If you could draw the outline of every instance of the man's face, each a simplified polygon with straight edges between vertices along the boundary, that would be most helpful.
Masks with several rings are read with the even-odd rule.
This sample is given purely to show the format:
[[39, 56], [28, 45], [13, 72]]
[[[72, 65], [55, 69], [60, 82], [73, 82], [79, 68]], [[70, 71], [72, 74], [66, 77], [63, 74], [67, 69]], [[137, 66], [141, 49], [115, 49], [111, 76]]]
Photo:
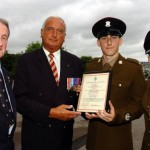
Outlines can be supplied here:
[[48, 20], [44, 28], [44, 29], [41, 30], [41, 33], [42, 43], [45, 49], [47, 49], [50, 53], [51, 51], [51, 53], [56, 51], [60, 49], [61, 48], [65, 38], [65, 25], [62, 20], [61, 20], [57, 18], [50, 18], [52, 19]]
[[107, 35], [108, 36], [104, 36], [97, 40], [97, 43], [99, 47], [101, 47], [103, 54], [103, 55], [111, 57], [112, 55], [112, 57], [116, 55], [114, 54], [117, 54], [119, 50], [119, 47], [122, 43], [122, 38], [119, 38], [119, 36], [115, 36]]
[[4, 55], [6, 51], [8, 39], [9, 35], [8, 30], [6, 26], [0, 22], [0, 57], [1, 59]]

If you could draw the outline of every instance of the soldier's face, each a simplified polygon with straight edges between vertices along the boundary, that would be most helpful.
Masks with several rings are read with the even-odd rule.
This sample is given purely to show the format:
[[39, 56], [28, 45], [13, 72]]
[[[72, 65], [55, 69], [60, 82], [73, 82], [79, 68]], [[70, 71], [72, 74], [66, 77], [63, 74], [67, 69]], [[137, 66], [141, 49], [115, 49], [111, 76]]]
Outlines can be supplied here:
[[122, 43], [122, 38], [119, 38], [119, 36], [114, 36], [109, 35], [102, 37], [99, 39], [97, 41], [98, 46], [101, 47], [102, 53], [103, 51], [103, 55], [108, 56], [114, 56], [117, 52], [118, 54], [119, 48], [119, 47]]

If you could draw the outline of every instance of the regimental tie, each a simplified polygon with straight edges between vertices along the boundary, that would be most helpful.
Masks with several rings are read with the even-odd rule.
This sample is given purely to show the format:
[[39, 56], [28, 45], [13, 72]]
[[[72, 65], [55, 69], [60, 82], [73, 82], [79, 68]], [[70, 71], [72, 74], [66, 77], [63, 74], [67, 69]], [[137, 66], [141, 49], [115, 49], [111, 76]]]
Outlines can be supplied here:
[[5, 86], [3, 77], [1, 71], [0, 72], [0, 104], [2, 108], [2, 110], [8, 119], [9, 121], [9, 125], [12, 125], [14, 122], [14, 117], [11, 106], [10, 105], [10, 104], [7, 93]]
[[54, 61], [54, 55], [51, 53], [50, 55], [49, 53], [50, 60], [49, 64], [50, 62], [51, 69], [53, 73], [57, 86], [59, 85], [58, 73], [56, 65]]
[[109, 63], [105, 63], [103, 67], [104, 72], [105, 71], [109, 71], [111, 69], [111, 65]]

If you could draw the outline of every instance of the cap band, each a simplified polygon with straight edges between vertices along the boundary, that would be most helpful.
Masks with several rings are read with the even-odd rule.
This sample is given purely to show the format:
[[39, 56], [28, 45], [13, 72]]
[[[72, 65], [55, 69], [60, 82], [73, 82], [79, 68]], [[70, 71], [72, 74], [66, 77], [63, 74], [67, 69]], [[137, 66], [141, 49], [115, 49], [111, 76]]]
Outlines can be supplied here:
[[109, 35], [113, 36], [117, 36], [122, 37], [122, 35], [120, 31], [116, 29], [108, 29], [108, 30], [100, 32], [98, 32], [97, 37], [98, 39], [105, 36]]

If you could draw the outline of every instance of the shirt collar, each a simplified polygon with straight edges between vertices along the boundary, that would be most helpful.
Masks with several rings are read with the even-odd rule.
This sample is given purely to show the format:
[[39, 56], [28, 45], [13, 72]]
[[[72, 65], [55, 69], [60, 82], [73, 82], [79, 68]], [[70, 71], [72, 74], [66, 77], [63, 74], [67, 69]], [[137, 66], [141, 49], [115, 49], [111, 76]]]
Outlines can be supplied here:
[[114, 59], [109, 62], [107, 62], [104, 58], [103, 56], [102, 58], [102, 62], [104, 66], [105, 63], [109, 63], [111, 66], [112, 68], [113, 66], [117, 60], [119, 56], [119, 52], [118, 54]]
[[[54, 55], [54, 56], [56, 60], [60, 60], [60, 49], [52, 54]], [[44, 52], [46, 56], [48, 59], [49, 60], [50, 60], [49, 56], [50, 52], [43, 47]]]

